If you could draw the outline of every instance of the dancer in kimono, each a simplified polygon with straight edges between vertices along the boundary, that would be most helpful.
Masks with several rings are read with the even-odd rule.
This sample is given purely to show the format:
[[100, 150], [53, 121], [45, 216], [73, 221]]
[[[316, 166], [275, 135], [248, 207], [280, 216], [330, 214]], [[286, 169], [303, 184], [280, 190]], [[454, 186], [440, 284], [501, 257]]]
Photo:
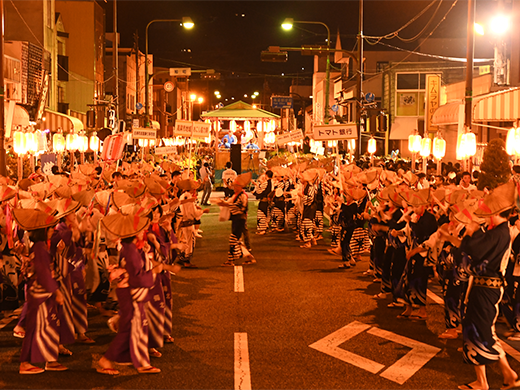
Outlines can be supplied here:
[[[25, 335], [20, 356], [19, 374], [38, 374], [46, 371], [64, 371], [68, 368], [58, 363], [60, 337], [59, 333], [58, 306], [63, 304], [64, 298], [55, 279], [52, 275], [52, 261], [47, 244], [53, 232], [53, 228], [59, 221], [43, 211], [24, 209], [14, 209], [13, 215], [19, 227], [30, 232], [30, 238], [33, 244], [30, 250], [30, 268], [28, 272], [25, 331]], [[45, 363], [45, 370], [31, 363]]]
[[119, 268], [113, 271], [112, 277], [118, 280], [118, 286], [116, 291], [119, 303], [119, 327], [118, 332], [105, 354], [98, 362], [97, 372], [109, 375], [118, 375], [119, 371], [113, 368], [113, 362], [126, 364], [131, 363], [139, 373], [148, 374], [161, 372], [159, 368], [151, 366], [148, 350], [149, 346], [148, 339], [148, 321], [145, 309], [145, 304], [149, 299], [149, 291], [154, 286], [155, 276], [163, 270], [163, 266], [160, 262], [151, 269], [146, 269], [146, 256], [143, 250], [137, 249], [145, 244], [144, 238], [145, 230], [149, 223], [149, 219], [130, 215], [114, 214], [103, 218], [102, 225], [110, 233], [121, 238], [121, 247], [119, 262]]
[[268, 198], [269, 194], [273, 191], [273, 186], [272, 182], [273, 172], [269, 170], [265, 172], [265, 176], [266, 180], [258, 183], [253, 193], [259, 201], [257, 215], [257, 229], [256, 234], [261, 235], [266, 234], [268, 227], [268, 211], [269, 203]]
[[229, 242], [228, 260], [222, 264], [224, 266], [235, 266], [235, 261], [243, 257], [246, 259], [242, 264], [247, 265], [256, 263], [255, 259], [240, 241], [241, 238], [244, 233], [247, 221], [248, 199], [244, 189], [251, 180], [251, 172], [249, 172], [244, 174], [238, 175], [234, 182], [233, 182], [234, 194], [228, 201], [220, 200], [218, 204], [223, 207], [229, 207], [232, 224], [231, 229], [232, 229]]
[[317, 245], [314, 236], [315, 227], [314, 222], [316, 215], [315, 188], [314, 181], [317, 175], [314, 170], [307, 170], [302, 173], [301, 178], [302, 188], [299, 194], [303, 205], [303, 210], [301, 218], [301, 223], [299, 235], [301, 240], [303, 243], [300, 247], [308, 249], [313, 245]]

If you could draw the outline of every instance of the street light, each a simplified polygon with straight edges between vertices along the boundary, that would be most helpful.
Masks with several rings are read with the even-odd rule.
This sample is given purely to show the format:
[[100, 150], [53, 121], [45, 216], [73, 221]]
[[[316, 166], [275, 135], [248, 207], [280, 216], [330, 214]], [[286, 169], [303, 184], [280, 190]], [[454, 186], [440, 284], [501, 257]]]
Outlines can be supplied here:
[[[193, 28], [194, 24], [191, 18], [187, 17], [183, 17], [182, 19], [156, 19], [149, 22], [146, 27], [145, 32], [145, 95], [145, 127], [149, 127], [150, 122], [149, 119], [150, 112], [149, 111], [149, 78], [150, 80], [148, 69], [148, 29], [152, 23], [161, 22], [181, 22], [181, 24], [184, 28], [189, 29]], [[117, 55], [117, 53], [114, 54]]]
[[323, 22], [311, 21], [295, 21], [291, 18], [286, 18], [281, 25], [284, 30], [289, 30], [293, 28], [293, 24], [318, 24], [324, 26], [327, 30], [327, 51], [326, 74], [326, 82], [325, 95], [326, 95], [324, 107], [324, 117], [323, 119], [325, 124], [328, 124], [329, 116], [329, 103], [330, 95], [329, 97], [330, 85], [330, 30], [328, 26]]

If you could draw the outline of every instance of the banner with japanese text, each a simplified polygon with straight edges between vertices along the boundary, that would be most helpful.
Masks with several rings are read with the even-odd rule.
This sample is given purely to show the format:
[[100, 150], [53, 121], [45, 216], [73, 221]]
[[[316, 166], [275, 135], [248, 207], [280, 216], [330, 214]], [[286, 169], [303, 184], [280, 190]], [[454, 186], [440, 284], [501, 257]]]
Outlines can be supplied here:
[[433, 115], [440, 105], [440, 95], [441, 79], [439, 74], [426, 74], [426, 99], [425, 122], [425, 129], [429, 132], [436, 132], [438, 128], [432, 124]]

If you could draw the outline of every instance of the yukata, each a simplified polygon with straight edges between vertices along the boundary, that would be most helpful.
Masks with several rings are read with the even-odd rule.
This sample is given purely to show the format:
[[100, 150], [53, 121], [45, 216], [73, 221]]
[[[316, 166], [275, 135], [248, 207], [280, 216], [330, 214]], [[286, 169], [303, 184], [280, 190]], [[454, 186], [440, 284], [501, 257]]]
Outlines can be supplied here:
[[391, 230], [402, 231], [406, 226], [406, 222], [401, 220], [403, 215], [401, 208], [395, 208], [390, 219], [386, 222], [386, 226], [388, 226], [388, 231], [386, 239], [386, 248], [383, 261], [381, 281], [381, 293], [394, 293], [394, 302], [396, 299], [394, 292], [402, 275], [406, 262], [406, 240], [401, 237], [395, 237], [390, 234]]
[[462, 267], [473, 277], [468, 290], [464, 316], [462, 320], [463, 336], [463, 356], [466, 363], [474, 365], [483, 365], [492, 363], [497, 361], [505, 355], [495, 331], [495, 325], [499, 312], [499, 305], [504, 293], [504, 273], [511, 253], [511, 238], [507, 221], [497, 226], [485, 231], [481, 229], [477, 230], [471, 237], [467, 236], [463, 238], [460, 248], [462, 255]]
[[507, 284], [500, 307], [506, 319], [515, 332], [520, 333], [520, 288], [519, 290], [520, 282], [520, 234], [518, 234], [513, 241], [512, 246], [512, 256], [507, 267], [505, 277]]
[[248, 200], [247, 194], [243, 191], [239, 193], [235, 194], [228, 200], [230, 211], [230, 215], [232, 223], [231, 229], [232, 229], [229, 241], [228, 262], [232, 262], [243, 257], [244, 253], [243, 250], [243, 246], [240, 241], [241, 238], [245, 231], [245, 227], [247, 222]]
[[[426, 306], [427, 285], [430, 268], [425, 265], [426, 254], [420, 252], [411, 257], [406, 263], [400, 280], [395, 292], [398, 297], [404, 300], [410, 305]], [[422, 215], [418, 217], [417, 222], [410, 222], [412, 244], [410, 249], [416, 248], [424, 243], [437, 229], [437, 219], [429, 212], [425, 210]]]
[[341, 226], [341, 232], [340, 243], [342, 255], [342, 261], [345, 263], [350, 262], [351, 258], [350, 242], [354, 231], [357, 225], [358, 207], [358, 203], [352, 202], [348, 204], [344, 203], [341, 205], [341, 209], [339, 217], [339, 222]]
[[[285, 224], [285, 199], [283, 193], [282, 196], [278, 197], [275, 195], [273, 198], [273, 207], [271, 215], [272, 227], [278, 230], [284, 230]], [[285, 183], [282, 181], [278, 181], [274, 186], [273, 191], [279, 189], [283, 192], [285, 189]]]
[[60, 338], [57, 305], [54, 294], [59, 287], [52, 274], [52, 259], [45, 243], [42, 241], [33, 243], [30, 256], [31, 261], [27, 284], [25, 334], [19, 361], [34, 363], [53, 362], [58, 360]]
[[314, 222], [316, 215], [315, 188], [314, 184], [307, 183], [303, 191], [302, 203], [303, 205], [303, 210], [301, 218], [300, 237], [303, 242], [310, 242], [314, 238], [315, 234], [315, 227]]
[[132, 363], [136, 369], [150, 366], [148, 336], [148, 322], [145, 309], [145, 304], [149, 299], [149, 290], [154, 286], [154, 278], [152, 270], [146, 270], [146, 257], [144, 253], [138, 250], [134, 243], [121, 243], [119, 266], [126, 271], [121, 277], [116, 291], [119, 302], [119, 325], [118, 332], [104, 356], [109, 360], [119, 363]]
[[257, 232], [266, 232], [268, 225], [268, 211], [269, 205], [268, 196], [273, 190], [272, 181], [273, 180], [269, 179], [265, 182], [260, 184], [258, 188], [254, 192], [255, 197], [259, 200], [257, 215]]
[[94, 302], [105, 302], [110, 292], [110, 283], [108, 270], [109, 264], [109, 258], [106, 249], [99, 251], [95, 259], [92, 259], [89, 265], [89, 273], [91, 276], [89, 301]]
[[329, 229], [331, 236], [331, 247], [337, 247], [340, 245], [341, 229], [339, 218], [341, 210], [341, 197], [336, 194], [329, 196], [330, 209], [329, 212], [330, 223], [329, 224]]
[[370, 260], [371, 268], [374, 272], [374, 275], [377, 279], [382, 277], [386, 243], [386, 233], [382, 232], [377, 232], [373, 230], [374, 225], [385, 225], [377, 217], [373, 217], [369, 220], [368, 229], [368, 233], [372, 240], [373, 244], [370, 251]]
[[[60, 323], [60, 344], [71, 344], [75, 342], [75, 329], [74, 325], [72, 299], [72, 288], [70, 272], [72, 268], [70, 262], [76, 254], [76, 246], [72, 239], [72, 232], [64, 222], [60, 222], [56, 227], [51, 240], [51, 255], [54, 261], [54, 266], [55, 276], [64, 299], [64, 303], [58, 307], [58, 312]], [[62, 252], [57, 252], [57, 246], [60, 241], [64, 241], [65, 247]]]
[[285, 196], [285, 205], [287, 225], [289, 229], [291, 229], [294, 231], [298, 231], [298, 213], [299, 215], [298, 209], [296, 206], [296, 200], [294, 200], [291, 194], [295, 190], [295, 186], [291, 181], [287, 180], [285, 183], [285, 187], [284, 192], [290, 194]]
[[[192, 259], [196, 243], [195, 230], [194, 226], [200, 219], [203, 213], [202, 209], [196, 207], [192, 201], [179, 206], [182, 217], [179, 226], [179, 241], [186, 245], [186, 249], [181, 255], [179, 259], [179, 263], [190, 264]], [[190, 192], [185, 192], [179, 197], [180, 201], [194, 197]]]
[[85, 242], [83, 236], [80, 241], [75, 246], [76, 251], [71, 263], [70, 276], [72, 290], [71, 299], [73, 314], [73, 323], [76, 332], [83, 334], [87, 332], [88, 326], [87, 314], [88, 314], [86, 295], [86, 290], [84, 274], [85, 270], [85, 261], [84, 250]]
[[[365, 221], [361, 218], [356, 218], [355, 228], [352, 234], [349, 245], [350, 249], [351, 257], [356, 258], [360, 256], [362, 252], [369, 248], [369, 244], [367, 230], [364, 226], [365, 226]], [[368, 197], [365, 197], [358, 205], [358, 214], [361, 214], [365, 210]]]
[[315, 228], [315, 236], [323, 236], [324, 222], [323, 218], [324, 216], [324, 200], [323, 189], [320, 181], [315, 187], [315, 194], [316, 210], [314, 222]]

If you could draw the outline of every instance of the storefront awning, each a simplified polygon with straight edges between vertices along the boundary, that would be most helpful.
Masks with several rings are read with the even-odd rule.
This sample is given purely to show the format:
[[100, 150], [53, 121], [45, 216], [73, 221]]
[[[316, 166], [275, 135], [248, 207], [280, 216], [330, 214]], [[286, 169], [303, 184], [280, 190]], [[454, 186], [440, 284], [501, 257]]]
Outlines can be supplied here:
[[480, 97], [478, 101], [474, 104], [473, 121], [500, 122], [515, 121], [520, 119], [520, 87], [510, 89], [493, 93]]
[[389, 140], [407, 140], [410, 135], [411, 135], [413, 131], [417, 129], [418, 121], [416, 117], [396, 117], [394, 123], [392, 123], [390, 133]]
[[12, 131], [18, 126], [25, 127], [30, 126], [30, 118], [28, 113], [26, 109], [22, 106], [16, 105], [14, 101], [7, 101], [5, 107], [5, 114], [4, 118], [5, 128], [5, 135], [8, 139], [11, 135]]
[[84, 129], [83, 123], [80, 119], [61, 113], [56, 112], [51, 110], [45, 109], [44, 113], [45, 123], [45, 128], [55, 132], [59, 127], [66, 133], [74, 131], [76, 132]]
[[438, 126], [441, 125], [447, 125], [458, 124], [461, 119], [463, 122], [464, 108], [464, 102], [459, 101], [448, 103], [443, 105], [438, 108], [433, 115], [432, 120], [432, 125]]

